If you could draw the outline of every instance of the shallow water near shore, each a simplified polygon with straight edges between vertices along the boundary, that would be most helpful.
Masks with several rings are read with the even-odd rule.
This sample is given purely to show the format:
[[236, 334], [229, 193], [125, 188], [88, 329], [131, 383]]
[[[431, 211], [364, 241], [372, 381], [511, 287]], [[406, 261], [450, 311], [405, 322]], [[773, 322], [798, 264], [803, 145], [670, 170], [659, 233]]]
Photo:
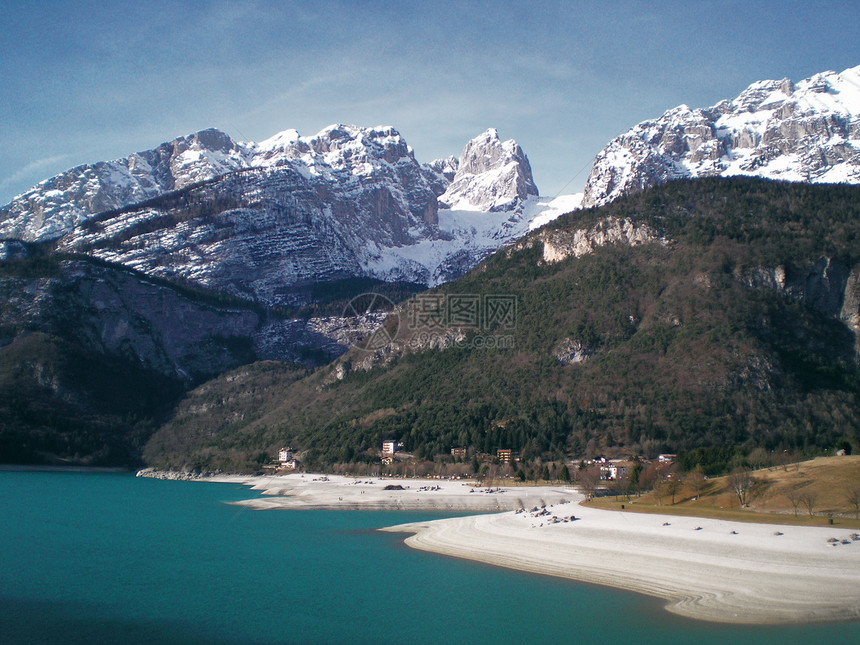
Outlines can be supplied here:
[[326, 643], [577, 642], [594, 639], [646, 643], [748, 643], [855, 642], [857, 623], [767, 627], [729, 626], [681, 619], [663, 610], [660, 600], [608, 588], [518, 572], [412, 550], [402, 544], [403, 536], [373, 530], [380, 527], [447, 516], [426, 512], [304, 511], [256, 511], [227, 503], [259, 495], [242, 485], [141, 479], [125, 474], [32, 472], [0, 472], [0, 605], [0, 643], [147, 642], [174, 643]]

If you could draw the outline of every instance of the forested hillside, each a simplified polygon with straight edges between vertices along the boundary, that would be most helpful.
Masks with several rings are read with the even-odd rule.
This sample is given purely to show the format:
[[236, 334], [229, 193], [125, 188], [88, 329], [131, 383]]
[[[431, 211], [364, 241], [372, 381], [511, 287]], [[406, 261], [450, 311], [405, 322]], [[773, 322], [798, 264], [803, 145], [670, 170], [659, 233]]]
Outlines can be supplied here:
[[[460, 446], [487, 453], [509, 447], [526, 460], [679, 452], [687, 464], [701, 463], [714, 472], [758, 446], [770, 451], [814, 454], [846, 440], [856, 446], [860, 419], [857, 338], [860, 189], [842, 186], [811, 186], [739, 178], [673, 182], [600, 208], [571, 213], [511, 248], [500, 251], [464, 277], [401, 305], [396, 342], [381, 352], [357, 347], [337, 362], [305, 377], [266, 363], [216, 380], [191, 393], [146, 447], [145, 458], [160, 467], [239, 470], [259, 467], [283, 443], [302, 451], [307, 466], [324, 467], [340, 462], [376, 461], [381, 440], [396, 439], [419, 458], [430, 459]], [[474, 296], [482, 303], [499, 295], [516, 298], [515, 318], [471, 328], [447, 319], [433, 330], [413, 316], [432, 297], [443, 304], [455, 297]], [[546, 241], [587, 233], [606, 221], [624, 221], [651, 234], [635, 243], [592, 244], [591, 252], [552, 262], [544, 260]]]

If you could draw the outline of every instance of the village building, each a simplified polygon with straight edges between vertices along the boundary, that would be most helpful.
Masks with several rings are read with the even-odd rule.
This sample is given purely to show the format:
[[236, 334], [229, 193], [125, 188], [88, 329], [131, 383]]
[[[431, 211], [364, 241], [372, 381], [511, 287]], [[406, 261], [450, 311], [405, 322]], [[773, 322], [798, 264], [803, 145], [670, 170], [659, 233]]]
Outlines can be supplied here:
[[604, 460], [604, 464], [600, 466], [600, 475], [603, 480], [615, 481], [626, 477], [632, 465], [627, 460], [619, 459]]
[[296, 466], [288, 466], [289, 463], [295, 463], [293, 453], [290, 447], [284, 447], [279, 450], [278, 456], [278, 460], [281, 467], [284, 468], [290, 467], [294, 468]]
[[396, 441], [389, 440], [382, 443], [382, 452], [383, 456], [387, 455], [392, 456], [396, 453], [398, 445]]
[[457, 459], [465, 459], [467, 456], [467, 448], [463, 447], [456, 447], [451, 449], [451, 456]]
[[508, 464], [512, 462], [512, 449], [497, 449], [497, 457], [500, 462]]

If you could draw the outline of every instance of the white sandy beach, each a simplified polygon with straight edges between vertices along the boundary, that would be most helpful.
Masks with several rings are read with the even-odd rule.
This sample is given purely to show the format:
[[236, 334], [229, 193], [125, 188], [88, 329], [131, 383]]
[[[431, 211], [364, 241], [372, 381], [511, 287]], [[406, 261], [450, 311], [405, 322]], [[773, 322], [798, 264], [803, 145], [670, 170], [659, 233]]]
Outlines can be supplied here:
[[606, 511], [565, 503], [546, 508], [547, 515], [533, 512], [472, 516], [390, 527], [383, 530], [414, 533], [405, 542], [415, 548], [521, 570], [601, 584], [667, 599], [667, 610], [695, 619], [733, 623], [792, 623], [860, 618], [860, 541], [851, 540], [852, 530], [743, 523], [698, 518]]
[[[766, 624], [860, 619], [860, 540], [852, 540], [853, 530], [827, 527], [807, 527], [745, 523], [689, 517], [602, 510], [579, 506], [581, 496], [568, 487], [534, 486], [481, 488], [468, 481], [354, 478], [331, 475], [293, 474], [269, 477], [224, 476], [206, 477], [203, 481], [240, 483], [262, 492], [262, 497], [236, 503], [256, 509], [435, 510], [469, 511], [486, 514], [394, 526], [382, 530], [414, 534], [405, 539], [410, 547], [516, 569], [615, 587], [666, 599], [668, 610], [695, 619], [731, 623]], [[402, 490], [386, 490], [386, 486], [402, 486]]]
[[212, 477], [207, 480], [242, 483], [262, 492], [263, 497], [242, 501], [237, 504], [259, 509], [392, 510], [437, 510], [491, 512], [505, 511], [545, 504], [553, 504], [580, 499], [579, 495], [570, 489], [554, 486], [524, 486], [506, 487], [502, 485], [487, 487], [476, 486], [472, 481], [458, 480], [372, 478], [356, 478], [334, 475], [292, 474], [283, 476], [261, 477], [221, 476]]

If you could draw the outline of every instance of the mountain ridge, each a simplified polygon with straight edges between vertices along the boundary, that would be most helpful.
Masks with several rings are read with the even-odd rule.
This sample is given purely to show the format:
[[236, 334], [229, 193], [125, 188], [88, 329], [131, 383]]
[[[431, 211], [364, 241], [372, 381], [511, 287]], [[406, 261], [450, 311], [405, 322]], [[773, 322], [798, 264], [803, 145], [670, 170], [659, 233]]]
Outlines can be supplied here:
[[656, 119], [644, 121], [610, 141], [596, 156], [584, 190], [583, 207], [605, 204], [626, 192], [637, 191], [672, 179], [718, 176], [752, 176], [816, 183], [860, 183], [860, 65], [839, 73], [827, 71], [795, 83], [787, 79], [754, 82], [734, 99], [721, 101], [712, 107], [692, 109], [684, 105], [669, 110]]
[[[536, 199], [527, 158], [514, 141], [500, 142], [497, 135], [470, 142], [465, 150], [491, 158], [480, 172], [457, 181], [468, 197], [473, 183], [479, 183], [481, 195], [490, 195], [484, 214], [480, 201], [459, 200], [471, 211], [450, 210], [440, 225], [437, 195], [443, 195], [450, 184], [444, 173], [417, 162], [411, 149], [395, 129], [387, 126], [368, 128], [335, 124], [307, 138], [290, 129], [259, 143], [238, 143], [216, 130], [205, 130], [117, 161], [81, 166], [47, 180], [0, 209], [0, 236], [31, 242], [51, 241], [61, 253], [86, 253], [160, 277], [188, 281], [274, 306], [302, 304], [294, 295], [304, 284], [360, 277], [432, 285], [456, 277], [502, 245], [527, 232], [532, 217], [549, 218], [559, 210]], [[486, 214], [502, 203], [505, 209], [492, 216]]]

